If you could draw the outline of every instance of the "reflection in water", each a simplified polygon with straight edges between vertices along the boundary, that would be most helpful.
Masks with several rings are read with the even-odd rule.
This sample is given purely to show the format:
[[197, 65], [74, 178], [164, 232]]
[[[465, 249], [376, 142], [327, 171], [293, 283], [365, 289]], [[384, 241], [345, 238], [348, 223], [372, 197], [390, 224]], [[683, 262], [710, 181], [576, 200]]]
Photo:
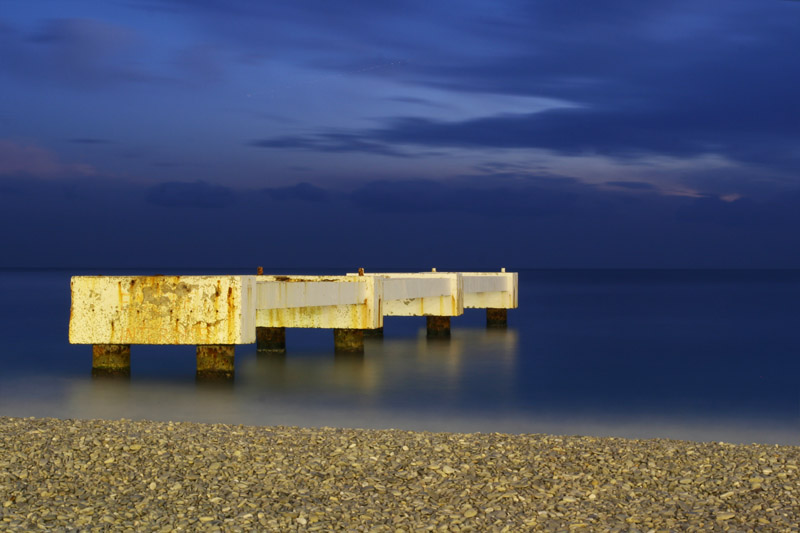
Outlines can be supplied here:
[[[517, 331], [463, 330], [456, 331], [449, 342], [428, 342], [423, 328], [414, 338], [385, 339], [368, 341], [364, 355], [308, 352], [281, 354], [258, 354], [242, 350], [238, 356], [235, 380], [227, 384], [158, 381], [142, 378], [120, 383], [103, 380], [76, 380], [70, 383], [67, 395], [69, 410], [84, 416], [107, 418], [134, 416], [142, 418], [175, 418], [192, 420], [251, 419], [255, 413], [257, 423], [266, 423], [278, 412], [293, 404], [315, 409], [371, 409], [379, 411], [418, 407], [462, 411], [474, 403], [474, 395], [492, 394], [496, 403], [500, 396], [512, 390], [518, 339]], [[298, 419], [291, 422], [296, 425], [307, 424], [306, 420]]]
[[508, 390], [513, 376], [518, 344], [518, 334], [513, 328], [505, 331], [485, 330], [460, 330], [455, 332], [449, 341], [428, 341], [422, 328], [415, 339], [399, 339], [367, 340], [364, 355], [323, 353], [305, 354], [262, 354], [246, 358], [236, 370], [236, 389], [312, 394], [323, 392], [351, 393], [362, 398], [387, 396], [402, 390], [415, 391], [421, 387], [435, 391], [469, 393], [476, 369], [480, 369], [481, 378], [495, 380], [499, 390]]

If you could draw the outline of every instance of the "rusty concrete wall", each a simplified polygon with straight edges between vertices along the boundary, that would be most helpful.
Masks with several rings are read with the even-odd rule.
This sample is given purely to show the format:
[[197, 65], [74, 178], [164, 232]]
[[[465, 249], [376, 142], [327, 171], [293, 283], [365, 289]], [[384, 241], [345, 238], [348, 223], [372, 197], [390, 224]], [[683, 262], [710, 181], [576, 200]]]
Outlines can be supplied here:
[[361, 329], [375, 329], [383, 326], [383, 280], [365, 276], [352, 278], [347, 276], [257, 276], [256, 325], [261, 327]]
[[71, 280], [72, 303], [69, 330], [69, 341], [74, 344], [243, 344], [255, 342], [255, 276], [75, 276]]
[[460, 300], [458, 295], [451, 294], [442, 296], [432, 297], [413, 298], [397, 300], [387, 300], [384, 306], [384, 312], [385, 316], [459, 316], [463, 313], [463, 304], [459, 305]]

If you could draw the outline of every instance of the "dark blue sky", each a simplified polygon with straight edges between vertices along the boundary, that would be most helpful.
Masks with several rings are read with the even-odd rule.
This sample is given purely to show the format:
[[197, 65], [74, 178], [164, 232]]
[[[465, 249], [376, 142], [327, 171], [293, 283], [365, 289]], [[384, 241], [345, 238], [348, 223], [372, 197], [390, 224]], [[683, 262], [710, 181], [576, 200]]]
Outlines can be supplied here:
[[800, 80], [800, 2], [785, 0], [639, 1], [407, 1], [403, 2], [214, 0], [4, 0], [0, 8], [0, 181], [1, 266], [202, 266], [462, 268], [594, 267], [800, 267], [800, 106], [795, 102]]

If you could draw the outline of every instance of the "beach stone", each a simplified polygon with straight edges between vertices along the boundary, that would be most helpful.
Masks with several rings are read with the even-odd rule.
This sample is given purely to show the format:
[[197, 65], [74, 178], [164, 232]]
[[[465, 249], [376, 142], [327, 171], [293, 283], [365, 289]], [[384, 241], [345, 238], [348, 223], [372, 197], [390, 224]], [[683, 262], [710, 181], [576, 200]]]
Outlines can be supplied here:
[[0, 530], [229, 531], [598, 531], [795, 531], [800, 520], [800, 447], [736, 444], [541, 435], [465, 434], [325, 428], [264, 427], [120, 420], [76, 420], [0, 418]]

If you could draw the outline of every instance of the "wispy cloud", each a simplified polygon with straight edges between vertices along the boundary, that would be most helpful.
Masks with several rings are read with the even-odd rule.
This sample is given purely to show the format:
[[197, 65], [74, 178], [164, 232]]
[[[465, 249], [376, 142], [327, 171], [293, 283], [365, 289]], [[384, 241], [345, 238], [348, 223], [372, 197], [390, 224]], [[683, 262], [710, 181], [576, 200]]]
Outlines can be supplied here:
[[[714, 1], [703, 5], [684, 0], [659, 5], [619, 0], [582, 8], [580, 13], [557, 3], [506, 3], [490, 11], [477, 4], [464, 4], [458, 12], [437, 3], [411, 2], [406, 11], [351, 0], [333, 10], [303, 1], [290, 5], [247, 2], [230, 5], [221, 1], [164, 0], [162, 4], [185, 10], [186, 15], [207, 21], [225, 14], [234, 22], [226, 29], [207, 30], [215, 36], [243, 49], [269, 52], [280, 48], [283, 57], [296, 58], [308, 66], [334, 69], [345, 75], [383, 77], [414, 87], [414, 96], [391, 96], [384, 99], [399, 104], [415, 104], [423, 111], [433, 103], [422, 96], [425, 88], [452, 94], [505, 95], [555, 98], [572, 102], [573, 107], [526, 113], [502, 114], [488, 112], [469, 121], [418, 116], [383, 117], [383, 127], [331, 133], [323, 130], [300, 136], [267, 137], [254, 145], [324, 152], [357, 152], [395, 156], [409, 155], [423, 147], [456, 147], [470, 150], [541, 149], [576, 158], [591, 153], [622, 159], [668, 156], [688, 158], [711, 153], [744, 164], [770, 168], [776, 172], [798, 171], [800, 159], [795, 148], [799, 142], [800, 107], [788, 105], [796, 99], [794, 88], [800, 85], [800, 72], [787, 50], [800, 49], [800, 12], [791, 2], [758, 3]], [[389, 73], [379, 69], [354, 73], [350, 67], [360, 58], [359, 49], [380, 50], [382, 56], [404, 58], [402, 68]], [[435, 46], [427, 46], [427, 25], [438, 26]], [[342, 16], [339, 11], [360, 13], [358, 18]]]
[[63, 83], [90, 88], [123, 82], [153, 81], [159, 77], [141, 67], [137, 57], [140, 37], [130, 28], [94, 19], [62, 18], [47, 20], [39, 30], [26, 37], [20, 34], [18, 39], [7, 41], [3, 46], [3, 52], [13, 59], [7, 63], [7, 68], [23, 76], [58, 80]]
[[234, 203], [235, 199], [234, 191], [230, 188], [201, 181], [193, 182], [166, 182], [150, 187], [145, 194], [146, 201], [155, 205], [166, 207], [193, 208], [220, 208], [228, 206]]
[[108, 139], [90, 138], [74, 138], [67, 141], [74, 144], [100, 145], [107, 144], [111, 144], [114, 142]]
[[368, 136], [358, 132], [350, 133], [333, 133], [327, 132], [313, 135], [289, 136], [277, 137], [252, 141], [247, 144], [251, 146], [266, 148], [285, 149], [298, 149], [323, 152], [356, 152], [398, 157], [412, 157], [414, 154], [401, 151], [383, 142], [372, 140]]
[[329, 191], [309, 183], [302, 182], [295, 185], [283, 187], [277, 187], [260, 189], [262, 193], [267, 195], [274, 200], [281, 201], [292, 200], [296, 200], [308, 202], [322, 202], [328, 200], [331, 195]]
[[656, 189], [653, 184], [644, 182], [636, 181], [607, 181], [606, 185], [632, 190], [644, 190], [648, 191]]
[[62, 163], [55, 153], [34, 144], [27, 144], [9, 140], [0, 139], [0, 175], [20, 174], [43, 178], [53, 178], [71, 176], [90, 176], [96, 174], [96, 170], [91, 165], [80, 163]]
[[462, 212], [496, 217], [519, 216], [543, 216], [561, 212], [573, 205], [578, 195], [568, 187], [572, 184], [566, 183], [560, 188], [544, 188], [529, 184], [523, 187], [484, 186], [478, 187], [461, 182], [443, 182], [431, 180], [406, 180], [402, 181], [377, 181], [369, 183], [351, 193], [351, 201], [358, 207], [368, 211], [388, 213], [417, 213]]

